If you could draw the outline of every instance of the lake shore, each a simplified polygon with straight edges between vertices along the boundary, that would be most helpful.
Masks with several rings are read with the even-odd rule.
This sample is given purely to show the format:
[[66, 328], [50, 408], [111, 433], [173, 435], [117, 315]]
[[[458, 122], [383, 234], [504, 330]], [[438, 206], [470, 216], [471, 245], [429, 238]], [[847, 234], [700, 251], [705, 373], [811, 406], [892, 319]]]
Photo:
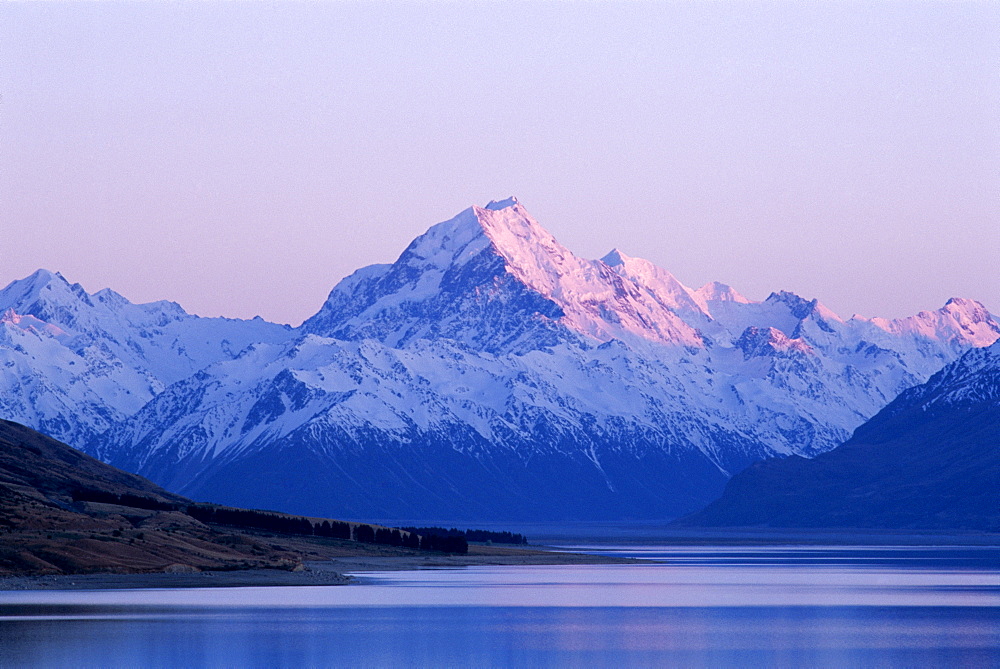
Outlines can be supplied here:
[[175, 564], [164, 572], [19, 575], [0, 575], [0, 591], [208, 588], [284, 586], [328, 586], [364, 583], [363, 572], [453, 568], [476, 566], [580, 565], [638, 564], [645, 561], [628, 558], [571, 552], [592, 542], [598, 544], [677, 546], [729, 546], [733, 548], [759, 546], [830, 546], [834, 547], [867, 546], [981, 546], [988, 547], [1000, 545], [1000, 535], [978, 533], [935, 533], [874, 531], [849, 533], [831, 530], [797, 531], [762, 531], [758, 529], [672, 532], [660, 530], [647, 536], [641, 524], [617, 537], [600, 536], [593, 539], [550, 536], [544, 539], [566, 548], [471, 544], [467, 555], [432, 553], [379, 545], [301, 537], [281, 537], [284, 547], [303, 555], [304, 561], [293, 570], [261, 568], [229, 570], [202, 570]]
[[168, 573], [109, 573], [0, 576], [0, 591], [139, 589], [293, 586], [330, 586], [357, 583], [349, 574], [372, 571], [388, 571], [479, 566], [553, 565], [592, 564], [626, 564], [638, 562], [633, 559], [565, 552], [540, 547], [524, 548], [472, 545], [467, 555], [429, 554], [414, 551], [410, 554], [382, 555], [366, 553], [340, 555], [320, 560], [307, 560], [299, 570], [255, 569], [224, 571], [188, 571]]

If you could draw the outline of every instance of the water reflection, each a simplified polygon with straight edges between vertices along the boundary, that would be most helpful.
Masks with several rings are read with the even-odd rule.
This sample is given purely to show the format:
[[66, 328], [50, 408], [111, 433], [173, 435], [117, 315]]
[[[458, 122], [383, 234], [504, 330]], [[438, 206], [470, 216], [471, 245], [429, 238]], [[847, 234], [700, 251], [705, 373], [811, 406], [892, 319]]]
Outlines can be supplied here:
[[629, 547], [600, 549], [651, 555], [661, 562], [647, 565], [549, 567], [504, 567], [371, 573], [364, 586], [121, 591], [0, 592], [0, 665], [5, 666], [527, 666], [718, 665], [825, 666], [989, 665], [996, 663], [1000, 633], [1000, 577], [987, 561], [958, 549], [921, 556], [919, 552], [898, 551], [905, 568], [861, 550], [853, 562], [840, 548], [769, 555], [766, 549]]
[[803, 546], [799, 545], [727, 546], [689, 546], [639, 545], [615, 546], [586, 544], [560, 546], [564, 551], [623, 556], [677, 565], [827, 565], [848, 564], [854, 566], [867, 566], [880, 565], [895, 568], [981, 569], [995, 571], [1000, 569], [1000, 547], [994, 546]]

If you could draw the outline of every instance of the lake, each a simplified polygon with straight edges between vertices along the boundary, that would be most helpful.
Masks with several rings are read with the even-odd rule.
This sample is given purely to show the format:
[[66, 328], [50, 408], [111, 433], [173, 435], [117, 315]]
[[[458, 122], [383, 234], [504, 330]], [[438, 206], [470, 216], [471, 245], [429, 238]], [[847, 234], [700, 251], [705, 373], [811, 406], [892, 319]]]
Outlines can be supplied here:
[[357, 574], [361, 584], [339, 587], [294, 587], [92, 591], [0, 591], [0, 665], [5, 666], [619, 666], [1000, 666], [1000, 547], [588, 546], [573, 550], [644, 558], [648, 563], [636, 565], [485, 567]]

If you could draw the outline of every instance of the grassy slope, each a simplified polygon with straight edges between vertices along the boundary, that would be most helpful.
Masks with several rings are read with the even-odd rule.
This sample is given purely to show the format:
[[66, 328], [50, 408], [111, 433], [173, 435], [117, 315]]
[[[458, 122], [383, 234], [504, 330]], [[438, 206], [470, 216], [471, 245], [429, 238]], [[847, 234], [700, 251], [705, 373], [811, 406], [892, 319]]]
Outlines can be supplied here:
[[15, 423], [0, 420], [0, 573], [76, 573], [101, 570], [129, 572], [158, 571], [168, 568], [229, 569], [256, 567], [292, 568], [301, 560], [298, 554], [256, 538], [212, 529], [177, 511], [152, 511], [119, 505], [73, 502], [72, 492], [81, 488], [117, 494], [129, 494], [169, 503], [187, 502], [142, 478], [114, 469], [61, 443]]

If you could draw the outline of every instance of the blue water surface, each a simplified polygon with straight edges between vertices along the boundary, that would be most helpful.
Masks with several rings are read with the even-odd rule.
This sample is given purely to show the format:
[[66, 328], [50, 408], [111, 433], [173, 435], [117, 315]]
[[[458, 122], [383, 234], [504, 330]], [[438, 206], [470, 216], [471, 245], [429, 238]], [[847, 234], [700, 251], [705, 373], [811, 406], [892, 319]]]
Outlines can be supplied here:
[[349, 586], [190, 589], [170, 590], [0, 592], [0, 666], [281, 667], [324, 666], [1000, 666], [1000, 576], [997, 548], [967, 547], [750, 547], [576, 546], [576, 550], [640, 556], [649, 561], [639, 565], [480, 567], [358, 574], [361, 584]]

